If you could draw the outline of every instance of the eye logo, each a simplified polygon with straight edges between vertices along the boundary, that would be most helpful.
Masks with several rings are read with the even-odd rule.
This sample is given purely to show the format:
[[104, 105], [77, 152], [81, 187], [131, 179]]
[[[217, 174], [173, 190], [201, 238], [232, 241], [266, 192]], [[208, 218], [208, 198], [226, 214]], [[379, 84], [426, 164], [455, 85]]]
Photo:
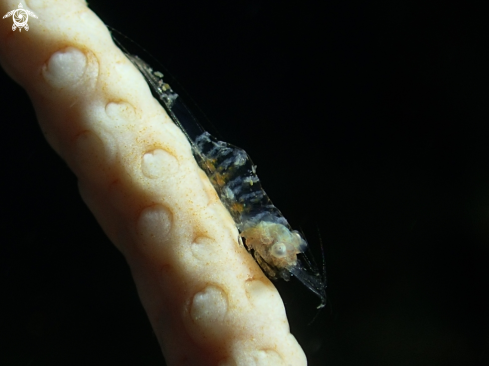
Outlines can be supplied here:
[[3, 18], [4, 19], [10, 16], [12, 16], [14, 25], [13, 23], [12, 30], [14, 31], [18, 28], [20, 33], [22, 28], [25, 28], [26, 32], [30, 29], [27, 23], [28, 21], [29, 15], [33, 16], [35, 18], [39, 18], [32, 11], [24, 9], [22, 5], [22, 4], [19, 3], [19, 5], [18, 9], [13, 10], [4, 15]]

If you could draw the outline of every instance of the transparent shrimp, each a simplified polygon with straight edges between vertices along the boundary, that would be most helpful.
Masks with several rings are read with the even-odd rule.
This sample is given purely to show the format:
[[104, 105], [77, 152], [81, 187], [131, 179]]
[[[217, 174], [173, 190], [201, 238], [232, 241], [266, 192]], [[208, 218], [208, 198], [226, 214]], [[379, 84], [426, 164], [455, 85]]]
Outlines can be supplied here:
[[171, 118], [186, 136], [191, 144], [194, 156], [198, 164], [206, 173], [224, 205], [232, 216], [240, 233], [241, 240], [268, 277], [275, 280], [280, 278], [288, 281], [293, 275], [321, 299], [318, 309], [324, 307], [326, 302], [326, 282], [325, 275], [312, 265], [305, 254], [308, 244], [298, 231], [293, 230], [278, 208], [274, 206], [262, 187], [256, 172], [256, 167], [247, 153], [243, 150], [235, 146], [217, 139], [204, 130], [170, 86], [164, 82], [162, 73], [155, 71], [146, 63], [137, 56], [126, 54], [143, 75]]

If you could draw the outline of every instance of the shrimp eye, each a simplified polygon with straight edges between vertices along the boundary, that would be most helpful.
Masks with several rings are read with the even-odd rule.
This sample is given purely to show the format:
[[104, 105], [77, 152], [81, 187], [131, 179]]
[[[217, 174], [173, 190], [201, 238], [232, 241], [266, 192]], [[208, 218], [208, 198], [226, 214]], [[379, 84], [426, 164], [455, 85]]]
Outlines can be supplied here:
[[276, 243], [271, 247], [271, 254], [275, 257], [280, 258], [286, 256], [287, 252], [287, 250], [286, 245], [280, 242]]

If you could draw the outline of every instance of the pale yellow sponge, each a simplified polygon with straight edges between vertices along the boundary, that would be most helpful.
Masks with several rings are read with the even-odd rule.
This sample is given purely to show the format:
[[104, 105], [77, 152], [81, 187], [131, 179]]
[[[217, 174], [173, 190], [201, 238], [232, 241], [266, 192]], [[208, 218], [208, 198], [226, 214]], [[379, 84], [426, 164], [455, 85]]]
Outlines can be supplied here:
[[[29, 30], [12, 31], [12, 20], [0, 22], [0, 63], [7, 73], [26, 89], [35, 107], [39, 122], [47, 140], [77, 175], [82, 196], [109, 237], [124, 255], [129, 264], [143, 304], [159, 340], [168, 365], [220, 365], [224, 366], [283, 365], [299, 366], [307, 364], [304, 353], [290, 332], [283, 304], [277, 292], [247, 252], [238, 242], [238, 232], [232, 219], [221, 203], [206, 176], [197, 166], [186, 138], [153, 97], [143, 77], [114, 44], [104, 24], [79, 0], [31, 0], [22, 2], [23, 8], [36, 14], [38, 18], [29, 20]], [[0, 15], [18, 8], [18, 0], [0, 0]]]

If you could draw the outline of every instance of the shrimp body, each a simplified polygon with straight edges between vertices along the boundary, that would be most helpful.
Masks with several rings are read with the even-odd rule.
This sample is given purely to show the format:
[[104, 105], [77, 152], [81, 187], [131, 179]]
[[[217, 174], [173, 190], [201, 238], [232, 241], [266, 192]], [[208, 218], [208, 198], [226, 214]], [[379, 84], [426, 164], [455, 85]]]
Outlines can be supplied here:
[[307, 248], [307, 242], [297, 231], [293, 230], [279, 209], [275, 207], [262, 187], [256, 172], [256, 167], [247, 153], [234, 145], [221, 141], [202, 129], [193, 116], [170, 86], [163, 81], [163, 75], [159, 72], [154, 72], [150, 66], [136, 56], [127, 55], [144, 76], [172, 119], [186, 135], [191, 145], [194, 156], [199, 166], [204, 170], [222, 202], [231, 215], [240, 233], [241, 240], [268, 277], [272, 279], [280, 278], [288, 281], [292, 274], [321, 299], [320, 309], [326, 303], [326, 282], [324, 276], [313, 266], [304, 253]]

